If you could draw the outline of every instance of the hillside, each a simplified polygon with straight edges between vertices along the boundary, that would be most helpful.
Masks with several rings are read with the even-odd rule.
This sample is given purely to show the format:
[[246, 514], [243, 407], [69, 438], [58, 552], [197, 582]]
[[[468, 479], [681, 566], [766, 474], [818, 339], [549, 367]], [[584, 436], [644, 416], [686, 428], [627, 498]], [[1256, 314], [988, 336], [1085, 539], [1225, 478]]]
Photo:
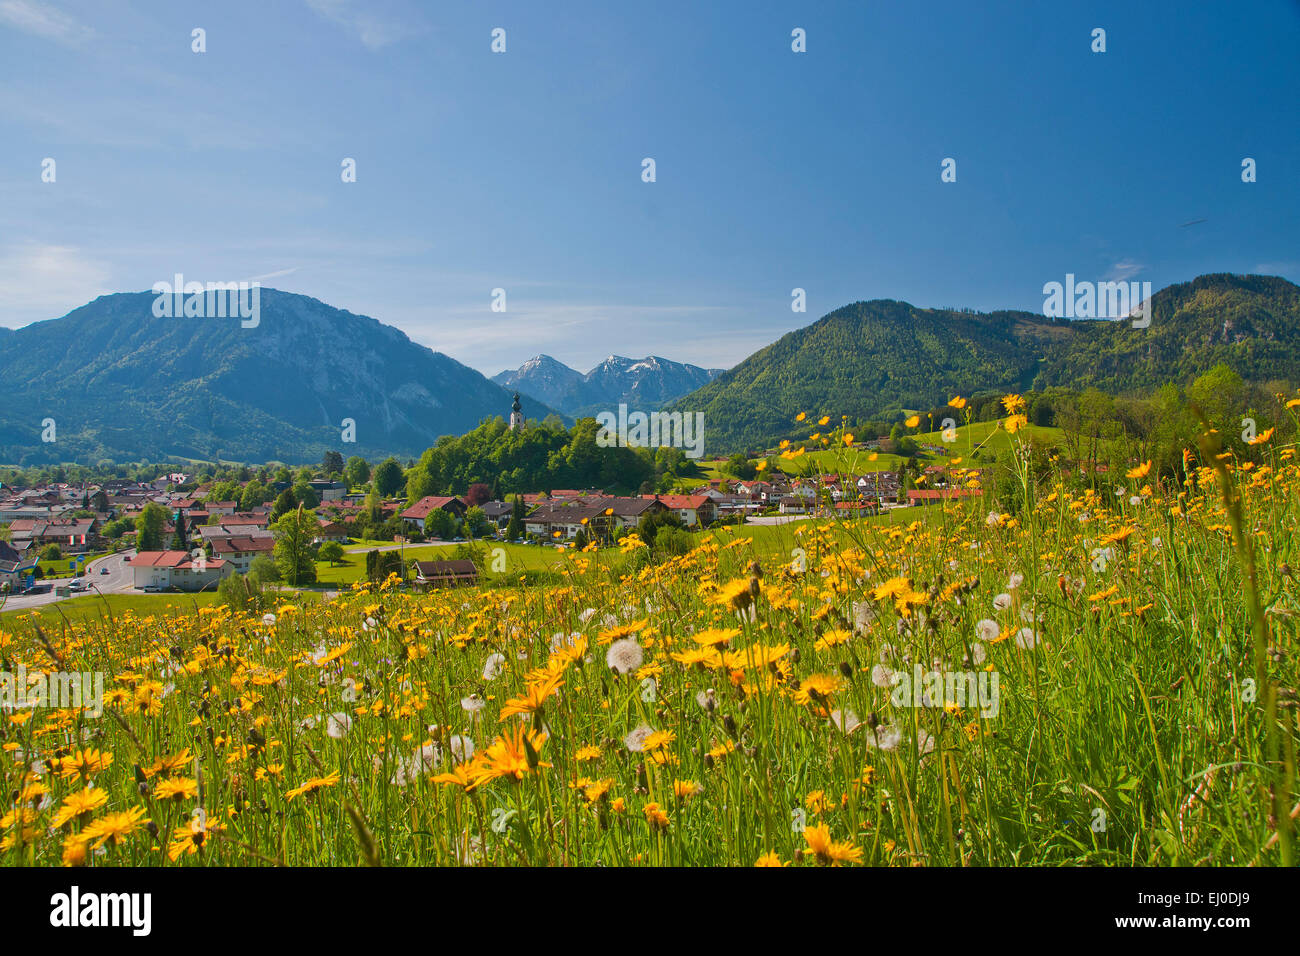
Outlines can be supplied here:
[[1157, 386], [1168, 381], [1184, 383], [1221, 361], [1250, 381], [1300, 380], [1300, 288], [1282, 278], [1217, 274], [1169, 287], [1154, 294], [1151, 328], [1135, 329], [1127, 322], [1050, 319], [1034, 313], [1007, 311], [984, 313], [920, 308], [888, 299], [847, 305], [765, 347], [699, 390], [672, 403], [670, 409], [704, 412], [709, 453], [762, 446], [786, 432], [799, 411], [886, 417], [900, 409], [927, 408], [944, 402], [952, 393], [1095, 386], [1114, 393]]
[[[0, 336], [0, 381], [4, 381], [8, 399], [0, 409], [0, 461], [24, 464], [57, 461], [133, 460], [178, 457], [248, 461], [316, 462], [327, 448], [370, 457], [417, 457], [443, 434], [462, 434], [487, 417], [510, 414], [511, 394], [474, 370], [410, 340], [405, 334], [374, 319], [339, 310], [310, 297], [262, 288], [259, 325], [244, 329], [237, 318], [155, 318], [152, 292], [105, 295], [59, 319], [36, 323]], [[41, 442], [42, 420], [51, 418], [56, 422], [56, 442]], [[529, 418], [545, 417], [552, 409], [529, 400], [523, 410]], [[343, 419], [355, 419], [355, 444], [341, 442]]]

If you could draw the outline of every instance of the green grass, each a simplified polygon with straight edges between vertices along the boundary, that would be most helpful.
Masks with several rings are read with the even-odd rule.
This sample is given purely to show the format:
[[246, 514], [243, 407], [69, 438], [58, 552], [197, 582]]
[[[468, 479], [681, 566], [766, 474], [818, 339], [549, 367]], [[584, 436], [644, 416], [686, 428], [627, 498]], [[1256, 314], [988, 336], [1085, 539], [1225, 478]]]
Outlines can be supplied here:
[[34, 619], [43, 625], [67, 620], [74, 621], [95, 620], [132, 611], [138, 614], [167, 614], [193, 612], [194, 608], [215, 604], [216, 594], [205, 592], [193, 594], [116, 594], [80, 596], [25, 610], [0, 610], [0, 620], [9, 625], [23, 623]]

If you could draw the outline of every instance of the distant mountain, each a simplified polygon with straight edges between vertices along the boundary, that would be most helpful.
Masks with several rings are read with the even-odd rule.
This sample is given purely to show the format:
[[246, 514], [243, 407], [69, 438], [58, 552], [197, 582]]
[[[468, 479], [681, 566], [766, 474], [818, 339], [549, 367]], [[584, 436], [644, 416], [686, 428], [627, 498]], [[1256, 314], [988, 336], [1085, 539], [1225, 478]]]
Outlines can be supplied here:
[[722, 373], [722, 369], [706, 369], [653, 356], [637, 360], [611, 355], [585, 375], [546, 355], [538, 355], [517, 369], [504, 371], [493, 377], [493, 381], [507, 388], [515, 388], [576, 418], [595, 415], [599, 411], [617, 409], [618, 404], [625, 403], [632, 409], [653, 410], [708, 383]]
[[566, 396], [580, 388], [584, 378], [582, 374], [548, 355], [542, 354], [527, 361], [516, 370], [502, 372], [492, 377], [492, 381], [507, 389], [516, 389], [540, 401], [557, 408], [564, 409]]
[[[186, 458], [303, 463], [319, 461], [326, 449], [372, 457], [417, 457], [442, 435], [464, 433], [486, 417], [510, 415], [511, 394], [478, 372], [410, 340], [405, 334], [372, 318], [336, 309], [310, 297], [264, 288], [260, 290], [260, 322], [246, 329], [237, 318], [156, 318], [153, 292], [105, 295], [61, 318], [0, 332], [0, 379], [6, 398], [0, 406], [0, 460], [9, 463]], [[529, 419], [546, 417], [553, 409], [529, 399], [523, 409]], [[355, 420], [355, 443], [342, 442], [343, 419]], [[41, 441], [44, 419], [55, 420], [55, 443]]]
[[1300, 381], [1300, 287], [1278, 277], [1214, 274], [1165, 288], [1153, 295], [1151, 327], [1137, 330], [1127, 321], [1049, 319], [1040, 314], [1015, 311], [983, 313], [922, 308], [889, 299], [847, 305], [765, 347], [702, 388], [671, 403], [670, 409], [705, 413], [706, 447], [712, 452], [764, 446], [790, 430], [792, 419], [801, 411], [869, 417], [940, 405], [953, 394], [1000, 389], [1084, 388], [1094, 386], [1113, 393], [1158, 386], [1166, 382], [1186, 383], [1221, 361], [1250, 381]]

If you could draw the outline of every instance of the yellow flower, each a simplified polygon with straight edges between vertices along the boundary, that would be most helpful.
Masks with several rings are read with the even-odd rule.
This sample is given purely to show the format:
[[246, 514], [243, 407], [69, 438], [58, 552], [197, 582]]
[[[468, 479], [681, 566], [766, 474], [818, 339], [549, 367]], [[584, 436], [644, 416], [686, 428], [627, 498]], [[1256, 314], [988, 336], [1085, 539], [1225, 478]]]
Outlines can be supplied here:
[[81, 836], [88, 841], [94, 840], [96, 850], [110, 841], [115, 845], [120, 844], [143, 824], [145, 809], [138, 807], [134, 807], [127, 811], [109, 814], [93, 822], [81, 831]]
[[920, 422], [920, 415], [913, 415], [906, 419], [904, 423], [906, 427], [911, 428], [918, 427]]
[[1153, 461], [1149, 460], [1144, 463], [1132, 469], [1126, 471], [1126, 478], [1133, 479], [1140, 479], [1145, 478], [1152, 468]]
[[286, 792], [286, 800], [292, 800], [299, 796], [310, 793], [322, 788], [335, 786], [340, 781], [340, 775], [337, 771], [325, 777], [318, 777], [310, 779], [298, 787]]
[[104, 790], [96, 788], [82, 790], [64, 797], [63, 805], [53, 818], [52, 825], [56, 829], [68, 822], [84, 814], [90, 813], [108, 803], [108, 795]]
[[785, 867], [790, 864], [781, 861], [775, 851], [770, 851], [758, 858], [754, 865], [756, 867]]
[[657, 803], [653, 802], [646, 804], [643, 808], [643, 812], [647, 821], [653, 830], [661, 830], [666, 829], [669, 825], [669, 820], [666, 814], [662, 811]]
[[826, 823], [804, 828], [804, 837], [809, 850], [821, 865], [838, 865], [844, 862], [859, 862], [862, 856], [862, 850], [848, 843], [839, 843], [832, 840], [829, 827]]

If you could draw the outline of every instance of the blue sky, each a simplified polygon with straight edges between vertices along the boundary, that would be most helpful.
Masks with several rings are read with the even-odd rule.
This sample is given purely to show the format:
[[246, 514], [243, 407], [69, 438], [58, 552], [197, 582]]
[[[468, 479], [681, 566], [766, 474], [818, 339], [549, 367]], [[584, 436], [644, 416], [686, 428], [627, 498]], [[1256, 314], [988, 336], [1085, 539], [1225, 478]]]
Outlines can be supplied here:
[[[1155, 288], [1208, 272], [1262, 272], [1300, 279], [1300, 3], [631, 3], [354, 2], [347, 0], [178, 2], [0, 0], [0, 324], [16, 327], [61, 315], [103, 292], [144, 290], [178, 272], [203, 282], [253, 279], [398, 325], [414, 339], [491, 375], [543, 351], [584, 371], [612, 352], [727, 367], [788, 331], [856, 299], [897, 298], [919, 305], [1042, 310], [1044, 283], [1065, 278], [1150, 280]], [[342, 158], [356, 158], [357, 183], [340, 182]], [[808, 312], [791, 312], [792, 288], [807, 289]], [[957, 183], [939, 181], [944, 157], [957, 160]], [[507, 313], [489, 311], [495, 287], [507, 289]], [[1257, 160], [1257, 183], [1241, 182], [1242, 158]], [[807, 30], [807, 53], [791, 52], [793, 28]], [[641, 182], [642, 158], [656, 159], [657, 182]], [[494, 27], [506, 29], [506, 53], [489, 50]], [[207, 53], [191, 52], [193, 28], [206, 30]], [[57, 182], [41, 182], [43, 158], [56, 159]], [[1106, 29], [1106, 53], [1091, 52], [1093, 28]]]

